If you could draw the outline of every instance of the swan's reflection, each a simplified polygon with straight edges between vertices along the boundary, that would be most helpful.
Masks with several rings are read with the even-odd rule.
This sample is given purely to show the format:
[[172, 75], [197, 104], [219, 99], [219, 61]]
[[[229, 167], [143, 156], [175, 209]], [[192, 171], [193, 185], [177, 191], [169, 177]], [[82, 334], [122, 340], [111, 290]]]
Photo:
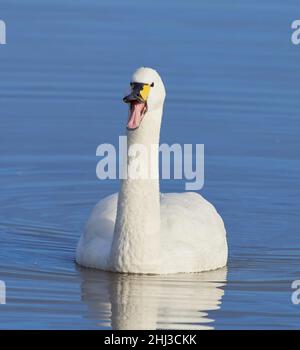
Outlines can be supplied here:
[[196, 274], [154, 275], [131, 275], [112, 273], [82, 268], [78, 268], [82, 279], [81, 286], [82, 301], [86, 303], [88, 308], [87, 317], [96, 321], [98, 326], [116, 329], [144, 329], [148, 330], [155, 329], [213, 329], [213, 319], [209, 318], [209, 311], [219, 309], [224, 292], [223, 288], [226, 282], [227, 268]]

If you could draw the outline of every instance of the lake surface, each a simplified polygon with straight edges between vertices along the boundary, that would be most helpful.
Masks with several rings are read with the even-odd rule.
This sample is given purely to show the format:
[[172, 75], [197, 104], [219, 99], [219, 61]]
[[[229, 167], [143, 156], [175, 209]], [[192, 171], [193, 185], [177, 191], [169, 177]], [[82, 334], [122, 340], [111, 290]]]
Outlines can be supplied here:
[[[127, 329], [139, 327], [149, 329], [295, 329], [300, 328], [300, 306], [291, 302], [291, 283], [300, 277], [300, 164], [299, 71], [300, 47], [291, 44], [291, 24], [299, 15], [299, 1], [264, 0], [260, 1], [165, 1], [156, 3], [88, 0], [66, 1], [50, 0], [1, 0], [1, 18], [7, 24], [7, 45], [0, 45], [0, 277], [6, 284], [6, 305], [0, 305], [0, 329]], [[228, 235], [229, 259], [227, 268], [207, 273], [160, 276], [121, 275], [77, 267], [74, 261], [74, 250], [90, 211], [98, 200], [118, 190], [118, 181], [98, 181], [95, 171], [98, 160], [95, 154], [98, 145], [106, 142], [118, 145], [118, 135], [123, 135], [127, 114], [126, 107], [121, 101], [132, 71], [142, 65], [151, 66], [157, 69], [165, 81], [167, 96], [161, 135], [162, 143], [205, 143], [205, 184], [200, 193], [214, 204], [224, 219]], [[162, 181], [161, 190], [167, 192], [184, 190], [184, 182], [177, 181]]]

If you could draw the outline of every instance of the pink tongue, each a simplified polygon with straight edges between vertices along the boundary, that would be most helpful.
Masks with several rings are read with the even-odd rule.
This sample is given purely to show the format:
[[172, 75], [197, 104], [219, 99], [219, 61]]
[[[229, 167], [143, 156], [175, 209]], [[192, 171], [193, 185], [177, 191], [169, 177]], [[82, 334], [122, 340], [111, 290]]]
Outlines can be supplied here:
[[128, 121], [127, 128], [132, 129], [138, 128], [142, 119], [142, 112], [145, 104], [135, 101], [134, 100], [131, 104], [131, 108], [129, 112], [129, 119]]

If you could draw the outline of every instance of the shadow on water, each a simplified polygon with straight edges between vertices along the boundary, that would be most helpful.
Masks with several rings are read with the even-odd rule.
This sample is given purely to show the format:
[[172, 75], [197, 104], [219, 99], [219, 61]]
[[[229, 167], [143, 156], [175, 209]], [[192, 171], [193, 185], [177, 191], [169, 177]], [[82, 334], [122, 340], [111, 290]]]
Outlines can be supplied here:
[[213, 329], [213, 319], [209, 316], [209, 311], [220, 309], [228, 272], [226, 268], [199, 274], [153, 275], [133, 275], [112, 273], [77, 267], [81, 278], [81, 299], [87, 306], [87, 312], [85, 316], [96, 323], [100, 328], [107, 327], [118, 330], [139, 329]]

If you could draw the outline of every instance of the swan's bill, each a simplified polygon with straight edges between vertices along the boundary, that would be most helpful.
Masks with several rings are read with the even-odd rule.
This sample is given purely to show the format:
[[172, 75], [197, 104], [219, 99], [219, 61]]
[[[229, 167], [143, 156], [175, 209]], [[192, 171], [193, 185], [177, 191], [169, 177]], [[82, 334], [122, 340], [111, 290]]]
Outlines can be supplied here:
[[130, 94], [124, 97], [123, 100], [126, 103], [130, 104], [128, 124], [127, 125], [127, 130], [135, 130], [139, 127], [144, 116], [147, 110], [147, 101], [150, 91], [152, 85], [144, 83], [134, 82], [130, 83], [131, 90]]

